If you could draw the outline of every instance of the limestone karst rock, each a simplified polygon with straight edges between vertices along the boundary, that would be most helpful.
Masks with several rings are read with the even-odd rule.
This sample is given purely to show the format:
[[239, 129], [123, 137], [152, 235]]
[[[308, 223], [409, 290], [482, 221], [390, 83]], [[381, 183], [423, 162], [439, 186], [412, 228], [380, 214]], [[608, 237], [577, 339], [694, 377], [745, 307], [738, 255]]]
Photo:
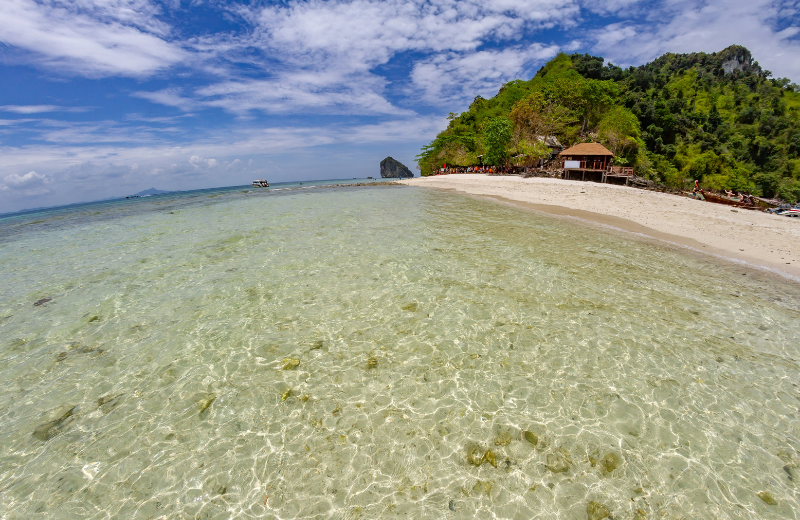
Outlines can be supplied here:
[[414, 176], [412, 172], [404, 165], [391, 157], [386, 157], [380, 164], [380, 173], [382, 178], [409, 178]]

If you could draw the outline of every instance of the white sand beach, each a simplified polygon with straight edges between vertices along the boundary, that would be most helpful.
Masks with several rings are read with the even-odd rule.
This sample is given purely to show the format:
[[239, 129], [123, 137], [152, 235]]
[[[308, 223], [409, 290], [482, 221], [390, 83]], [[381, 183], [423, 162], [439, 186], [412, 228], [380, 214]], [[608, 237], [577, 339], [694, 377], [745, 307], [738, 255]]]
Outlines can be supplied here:
[[744, 210], [674, 195], [615, 185], [544, 178], [523, 178], [516, 176], [491, 176], [480, 174], [455, 174], [403, 180], [406, 185], [454, 190], [472, 195], [488, 197], [531, 210], [559, 216], [576, 218], [641, 234], [730, 259], [744, 261], [755, 265], [772, 269], [800, 279], [800, 219], [778, 216], [758, 211]]

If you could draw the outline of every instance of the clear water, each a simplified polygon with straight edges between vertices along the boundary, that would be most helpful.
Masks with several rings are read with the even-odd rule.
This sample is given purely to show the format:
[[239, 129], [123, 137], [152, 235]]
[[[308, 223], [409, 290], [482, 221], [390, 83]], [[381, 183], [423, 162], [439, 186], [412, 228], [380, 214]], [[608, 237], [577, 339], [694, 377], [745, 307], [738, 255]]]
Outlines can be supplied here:
[[800, 513], [800, 315], [800, 288], [791, 282], [654, 244], [453, 194], [397, 186], [286, 191], [222, 190], [90, 206], [0, 220], [0, 514], [5, 518], [502, 518], [583, 519], [609, 511], [614, 518], [797, 518]]

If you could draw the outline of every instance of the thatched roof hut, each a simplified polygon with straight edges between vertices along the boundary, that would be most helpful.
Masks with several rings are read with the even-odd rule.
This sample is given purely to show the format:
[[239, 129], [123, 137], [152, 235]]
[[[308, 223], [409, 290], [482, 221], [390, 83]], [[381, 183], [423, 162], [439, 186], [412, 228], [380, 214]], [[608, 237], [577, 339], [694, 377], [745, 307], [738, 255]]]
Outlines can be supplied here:
[[583, 170], [606, 171], [611, 164], [614, 154], [599, 143], [579, 143], [559, 153], [559, 155], [563, 161], [563, 167], [566, 169]]

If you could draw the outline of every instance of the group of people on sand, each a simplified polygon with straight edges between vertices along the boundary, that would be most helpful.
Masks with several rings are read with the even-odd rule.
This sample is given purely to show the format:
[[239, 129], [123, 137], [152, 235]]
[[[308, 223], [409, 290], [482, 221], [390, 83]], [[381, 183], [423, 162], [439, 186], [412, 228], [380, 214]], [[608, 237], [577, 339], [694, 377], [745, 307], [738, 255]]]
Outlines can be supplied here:
[[[738, 193], [732, 190], [725, 190], [724, 193], [731, 201], [743, 203], [749, 205], [755, 205], [756, 203], [754, 196], [750, 194], [742, 192]], [[692, 197], [701, 200], [705, 200], [705, 194], [704, 190], [700, 188], [698, 180], [694, 180], [695, 184], [692, 193]]]
[[439, 169], [436, 175], [442, 175], [458, 173], [476, 173], [499, 174], [503, 173], [507, 174], [515, 172], [513, 168], [509, 167], [481, 166], [457, 167], [449, 167], [446, 165]]
[[725, 193], [728, 198], [737, 202], [741, 202], [746, 204], [755, 205], [755, 200], [752, 194], [744, 193], [745, 192], [737, 193], [732, 190], [725, 190]]

